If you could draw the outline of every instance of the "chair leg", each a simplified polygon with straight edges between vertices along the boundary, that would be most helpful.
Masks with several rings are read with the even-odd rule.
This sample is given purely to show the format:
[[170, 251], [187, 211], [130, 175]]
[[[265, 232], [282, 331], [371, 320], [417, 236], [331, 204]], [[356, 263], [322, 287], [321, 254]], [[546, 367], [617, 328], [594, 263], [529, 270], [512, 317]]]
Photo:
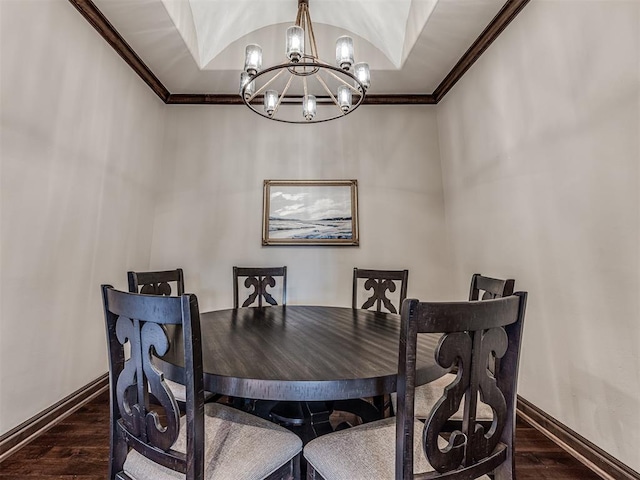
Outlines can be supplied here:
[[307, 473], [306, 480], [324, 480], [322, 476], [313, 468], [313, 466], [308, 463], [307, 464]]
[[376, 408], [380, 414], [380, 418], [385, 418], [385, 396], [383, 395], [379, 395], [374, 397], [373, 398], [373, 404]]
[[293, 479], [296, 480], [301, 480], [301, 462], [302, 452], [299, 452], [293, 459]]

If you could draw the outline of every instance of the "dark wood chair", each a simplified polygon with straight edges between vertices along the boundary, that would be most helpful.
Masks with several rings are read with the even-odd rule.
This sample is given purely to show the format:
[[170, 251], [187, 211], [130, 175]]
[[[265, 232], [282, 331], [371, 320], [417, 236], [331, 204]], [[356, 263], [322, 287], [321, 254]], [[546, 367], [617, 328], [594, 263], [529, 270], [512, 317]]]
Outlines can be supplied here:
[[515, 286], [515, 279], [510, 279], [504, 280], [483, 276], [481, 274], [477, 273], [472, 275], [469, 297], [469, 301], [479, 300], [483, 300], [506, 297], [513, 294]]
[[[353, 272], [352, 308], [370, 309], [374, 307], [376, 311], [387, 311], [391, 313], [399, 313], [402, 303], [406, 297], [408, 280], [408, 270], [384, 270], [360, 269], [356, 267]], [[387, 298], [387, 292], [394, 293], [397, 289], [396, 282], [399, 282], [399, 301], [394, 305], [391, 299]], [[358, 300], [359, 294], [362, 291], [361, 282], [365, 291], [371, 291], [370, 296], [362, 303]]]
[[[154, 295], [162, 295], [169, 296], [173, 294], [179, 296], [184, 294], [184, 277], [182, 268], [179, 268], [174, 270], [138, 272], [128, 271], [128, 280], [129, 292], [136, 293]], [[175, 291], [172, 291], [170, 283], [175, 283]]]
[[[469, 298], [470, 301], [502, 298], [513, 294], [515, 284], [515, 280], [511, 279], [504, 280], [483, 276], [478, 273], [472, 275], [470, 287]], [[416, 417], [422, 420], [426, 419], [439, 398], [444, 387], [452, 383], [455, 378], [455, 373], [449, 373], [434, 382], [416, 388], [415, 409]], [[491, 422], [493, 415], [491, 407], [483, 402], [478, 402], [477, 406], [476, 419], [485, 422]], [[461, 409], [452, 416], [452, 422], [461, 421], [462, 417], [462, 411]], [[392, 395], [393, 408], [395, 408], [396, 396]]]
[[233, 266], [233, 282], [234, 308], [239, 308], [239, 281], [242, 281], [244, 288], [251, 290], [247, 297], [243, 302], [241, 307], [248, 307], [253, 305], [257, 302], [257, 307], [263, 307], [263, 299], [266, 304], [273, 305], [278, 305], [277, 301], [268, 290], [276, 288], [277, 282], [276, 278], [280, 278], [280, 283], [279, 288], [281, 293], [280, 298], [280, 305], [286, 305], [286, 297], [287, 267], [241, 267]]
[[[141, 272], [129, 271], [127, 275], [129, 292], [149, 295], [172, 296], [180, 296], [184, 294], [185, 288], [183, 269], [179, 268], [174, 270]], [[186, 398], [185, 385], [165, 379], [166, 383], [171, 390], [180, 407], [184, 410]], [[216, 395], [210, 392], [205, 392], [205, 402], [217, 401], [222, 395]], [[175, 284], [172, 291], [171, 283]]]
[[[299, 476], [299, 463], [302, 444], [299, 438], [285, 429], [265, 420], [217, 403], [204, 404], [203, 371], [198, 303], [194, 294], [176, 297], [152, 296], [118, 291], [104, 284], [102, 290], [109, 354], [110, 400], [111, 410], [109, 479], [132, 480], [182, 478], [189, 480], [203, 480], [207, 478], [279, 479]], [[170, 328], [182, 328], [184, 341], [181, 347], [184, 352], [186, 399], [186, 416], [181, 418], [177, 403], [162, 374], [152, 364], [153, 355], [164, 355], [171, 347], [171, 336], [166, 332]], [[125, 355], [125, 344], [129, 344], [129, 355]], [[157, 402], [149, 402], [152, 395]]]
[[[445, 479], [449, 480], [488, 479], [487, 473], [494, 475], [495, 480], [514, 480], [515, 413], [519, 357], [527, 295], [524, 291], [511, 296], [491, 300], [453, 303], [422, 303], [415, 299], [405, 300], [403, 307], [398, 364], [398, 416], [326, 435], [310, 442], [304, 449], [309, 480], [354, 478], [408, 480]], [[457, 375], [453, 383], [445, 388], [425, 424], [416, 419], [414, 413], [414, 400], [416, 377], [417, 335], [426, 333], [443, 333], [434, 354], [436, 362], [445, 369], [457, 365]], [[496, 415], [489, 430], [475, 420], [475, 404], [478, 396], [491, 405]], [[463, 411], [462, 428], [449, 434], [443, 429], [446, 423], [462, 404]], [[499, 359], [493, 372], [488, 368], [493, 358]]]
[[[385, 270], [363, 269], [355, 267], [353, 271], [352, 302], [352, 308], [370, 309], [374, 308], [377, 312], [386, 311], [392, 313], [398, 313], [407, 294], [408, 278], [408, 270]], [[373, 405], [364, 399], [341, 400], [332, 403], [333, 409], [352, 413], [358, 416], [364, 423], [382, 418], [389, 409], [393, 413], [392, 401], [384, 396], [373, 397]], [[387, 292], [394, 293], [398, 288], [399, 282], [399, 290], [395, 306], [391, 298], [387, 298]], [[362, 303], [359, 293], [366, 293], [362, 291], [371, 291], [370, 296]], [[367, 297], [368, 293], [361, 297]]]
[[[269, 305], [286, 305], [287, 267], [243, 267], [233, 266], [233, 282], [234, 308], [240, 308], [240, 295], [239, 291], [240, 283], [249, 291], [247, 297], [243, 302], [241, 307], [257, 306], [259, 308], [263, 308], [263, 301]], [[262, 401], [257, 401], [249, 399], [232, 399], [232, 403], [238, 408], [247, 409], [264, 418], [268, 418], [286, 427], [303, 427], [309, 423], [309, 406], [306, 402]], [[280, 304], [268, 290], [276, 288], [279, 277]]]

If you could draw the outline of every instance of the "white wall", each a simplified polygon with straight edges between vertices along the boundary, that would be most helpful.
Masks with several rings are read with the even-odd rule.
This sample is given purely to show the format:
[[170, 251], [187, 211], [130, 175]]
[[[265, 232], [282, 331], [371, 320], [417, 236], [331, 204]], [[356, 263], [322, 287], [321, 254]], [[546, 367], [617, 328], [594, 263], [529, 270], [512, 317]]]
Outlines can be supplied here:
[[636, 470], [640, 470], [638, 450], [640, 443], [640, 305], [640, 203], [639, 199], [640, 129], [640, 3], [625, 1], [538, 1], [531, 2], [437, 107], [448, 234], [451, 242], [455, 280], [462, 295], [471, 272], [516, 278], [516, 289], [529, 290], [530, 298], [526, 319], [519, 394]]
[[1, 95], [0, 300], [0, 435], [108, 371], [104, 327], [99, 284], [110, 282], [125, 288], [127, 268], [148, 268], [153, 218], [153, 182], [155, 163], [162, 154], [158, 146], [163, 130], [163, 104], [67, 1], [1, 0]]
[[[291, 125], [265, 120], [247, 109], [234, 106], [169, 106], [165, 139], [167, 191], [158, 198], [154, 227], [151, 266], [155, 268], [184, 267], [186, 290], [197, 292], [202, 310], [232, 307], [232, 266], [288, 266], [288, 303], [342, 305], [351, 305], [352, 267], [410, 269], [408, 293], [421, 298], [443, 298], [450, 290], [447, 247], [444, 234], [443, 203], [435, 110], [430, 106], [364, 106], [341, 121], [314, 125]], [[262, 191], [264, 179], [358, 179], [361, 247], [261, 247]]]

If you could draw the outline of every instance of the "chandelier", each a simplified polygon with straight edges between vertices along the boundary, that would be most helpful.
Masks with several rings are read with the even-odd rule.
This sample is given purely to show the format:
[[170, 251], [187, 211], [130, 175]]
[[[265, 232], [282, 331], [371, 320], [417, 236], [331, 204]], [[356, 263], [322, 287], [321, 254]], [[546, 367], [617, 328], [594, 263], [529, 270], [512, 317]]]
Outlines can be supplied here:
[[309, 12], [309, 0], [298, 0], [298, 9], [295, 24], [286, 30], [286, 60], [282, 63], [262, 70], [262, 48], [255, 44], [247, 45], [245, 53], [245, 65], [240, 77], [240, 94], [245, 104], [255, 112], [268, 119], [290, 123], [317, 123], [340, 118], [354, 111], [363, 101], [370, 83], [370, 72], [368, 63], [354, 63], [353, 39], [348, 36], [340, 36], [336, 42], [336, 65], [321, 61], [318, 57], [315, 35]]

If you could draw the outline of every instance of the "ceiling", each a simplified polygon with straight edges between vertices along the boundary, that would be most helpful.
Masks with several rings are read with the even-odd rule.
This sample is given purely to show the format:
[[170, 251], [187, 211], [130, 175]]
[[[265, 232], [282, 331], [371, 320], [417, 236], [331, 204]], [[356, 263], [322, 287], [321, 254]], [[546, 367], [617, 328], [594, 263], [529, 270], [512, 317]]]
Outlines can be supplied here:
[[[69, 0], [166, 103], [242, 103], [238, 94], [239, 76], [244, 64], [244, 47], [255, 42], [263, 47], [263, 67], [283, 62], [285, 29], [295, 22], [298, 0], [92, 0]], [[526, 4], [527, 0], [364, 0], [308, 0], [321, 60], [333, 61], [336, 38], [349, 34], [354, 39], [355, 61], [365, 61], [370, 64], [372, 81], [365, 103], [437, 103]]]

